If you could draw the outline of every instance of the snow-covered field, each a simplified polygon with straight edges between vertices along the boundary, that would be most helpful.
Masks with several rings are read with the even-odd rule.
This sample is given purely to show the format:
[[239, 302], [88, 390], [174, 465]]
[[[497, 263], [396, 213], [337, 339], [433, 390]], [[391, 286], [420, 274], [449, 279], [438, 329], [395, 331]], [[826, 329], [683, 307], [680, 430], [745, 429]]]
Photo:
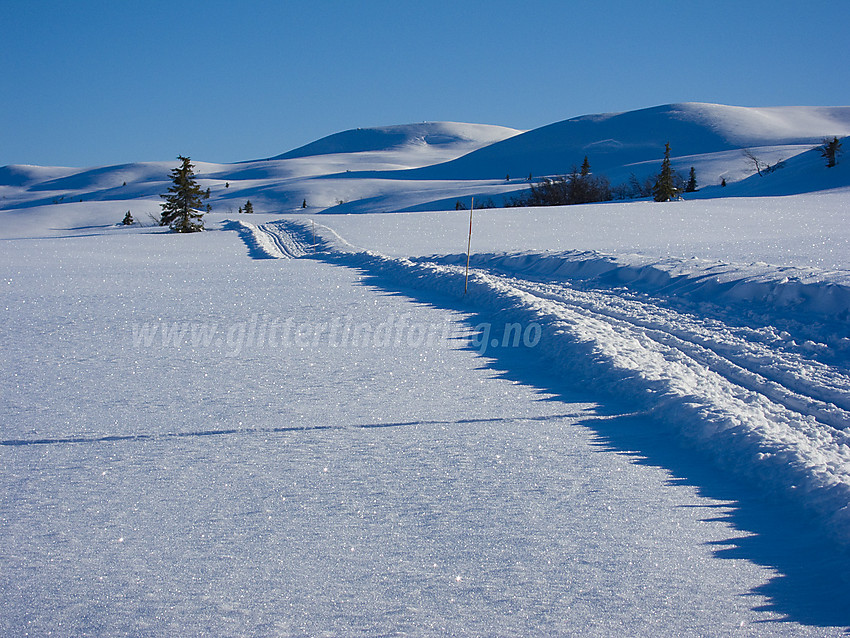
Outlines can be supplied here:
[[[328, 167], [384, 172], [391, 163], [379, 147], [392, 137], [396, 164], [413, 168], [520, 140], [516, 130], [443, 125], [335, 135], [272, 160], [213, 168], [227, 177], [209, 179], [223, 202], [242, 177], [263, 181], [252, 193], [278, 192], [253, 216], [213, 212], [202, 235], [176, 236], [151, 226], [117, 227], [125, 211], [156, 213], [169, 163], [126, 166], [120, 185], [112, 171], [6, 167], [0, 193], [0, 284], [2, 288], [0, 477], [0, 633], [11, 636], [616, 635], [843, 635], [850, 622], [850, 224], [850, 190], [840, 185], [794, 195], [747, 197], [746, 179], [729, 185], [736, 198], [474, 211], [469, 292], [464, 294], [468, 211], [344, 215], [295, 210], [315, 183], [345, 182], [385, 210], [430, 198], [399, 188], [377, 196], [374, 174], [329, 177]], [[689, 121], [775, 145], [777, 128], [789, 146], [841, 110], [759, 111], [754, 125], [751, 113], [702, 107]], [[784, 169], [801, 185], [817, 167], [804, 156]], [[477, 186], [440, 174], [441, 189], [460, 197]]]

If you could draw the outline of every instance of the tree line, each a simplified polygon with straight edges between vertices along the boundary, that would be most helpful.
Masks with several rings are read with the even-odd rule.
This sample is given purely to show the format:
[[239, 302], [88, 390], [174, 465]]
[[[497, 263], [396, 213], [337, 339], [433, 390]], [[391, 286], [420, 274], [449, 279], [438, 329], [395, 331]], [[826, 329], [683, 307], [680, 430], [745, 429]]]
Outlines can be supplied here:
[[[698, 185], [695, 167], [691, 167], [686, 180], [672, 167], [670, 160], [671, 147], [668, 141], [665, 145], [664, 156], [659, 173], [646, 177], [642, 182], [632, 173], [628, 182], [613, 187], [604, 175], [592, 174], [589, 160], [586, 155], [580, 168], [574, 166], [569, 174], [542, 178], [535, 185], [530, 174], [528, 180], [530, 184], [528, 191], [506, 200], [505, 206], [512, 207], [568, 205], [652, 197], [655, 202], [671, 201], [686, 193], [697, 192]], [[827, 168], [836, 166], [843, 148], [839, 138], [823, 138], [821, 146], [816, 147], [825, 159]], [[772, 165], [763, 161], [749, 149], [743, 149], [744, 154], [760, 176], [773, 172], [784, 167], [786, 163], [782, 160]], [[490, 199], [490, 205], [482, 204], [481, 208], [494, 207]], [[727, 186], [724, 178], [720, 186]]]
[[670, 146], [668, 142], [665, 146], [665, 153], [660, 172], [641, 181], [633, 174], [627, 183], [612, 187], [606, 176], [592, 174], [589, 159], [586, 155], [580, 168], [573, 165], [572, 171], [568, 174], [540, 179], [537, 184], [531, 183], [527, 192], [507, 200], [506, 206], [547, 206], [580, 204], [640, 198], [652, 196], [657, 201], [670, 201], [684, 192], [695, 192], [697, 188], [696, 170], [692, 166], [686, 182], [672, 167], [670, 161]]

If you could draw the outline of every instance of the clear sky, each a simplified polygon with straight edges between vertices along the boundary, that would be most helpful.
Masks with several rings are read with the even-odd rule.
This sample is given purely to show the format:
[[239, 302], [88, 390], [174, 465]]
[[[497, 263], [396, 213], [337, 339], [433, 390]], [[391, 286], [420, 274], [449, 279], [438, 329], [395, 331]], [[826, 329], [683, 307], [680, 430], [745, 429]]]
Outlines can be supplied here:
[[150, 160], [172, 160], [180, 153], [201, 161], [231, 162], [276, 155], [329, 134], [352, 128], [441, 120], [496, 124], [527, 129], [589, 113], [629, 110], [673, 102], [698, 101], [750, 106], [795, 105], [850, 105], [846, 36], [850, 7], [848, 0], [622, 1], [505, 1], [307, 0], [252, 1], [0, 0], [0, 163], [87, 166]]

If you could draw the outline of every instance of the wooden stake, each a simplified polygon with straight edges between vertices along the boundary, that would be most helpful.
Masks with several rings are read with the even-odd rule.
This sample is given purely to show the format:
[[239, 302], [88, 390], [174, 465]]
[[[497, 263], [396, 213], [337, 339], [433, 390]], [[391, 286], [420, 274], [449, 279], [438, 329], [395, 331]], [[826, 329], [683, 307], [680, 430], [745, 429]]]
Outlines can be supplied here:
[[470, 262], [471, 246], [471, 239], [473, 219], [474, 201], [474, 195], [471, 200], [469, 223], [469, 228], [468, 245], [466, 267], [464, 294], [465, 296], [467, 294], [468, 286], [469, 266]]

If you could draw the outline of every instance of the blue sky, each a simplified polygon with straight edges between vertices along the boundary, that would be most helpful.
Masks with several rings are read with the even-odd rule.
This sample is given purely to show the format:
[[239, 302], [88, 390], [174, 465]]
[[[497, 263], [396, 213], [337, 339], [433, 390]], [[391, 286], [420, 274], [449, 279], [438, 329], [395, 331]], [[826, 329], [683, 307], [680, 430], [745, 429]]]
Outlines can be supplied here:
[[749, 106], [794, 105], [850, 105], [844, 33], [850, 21], [850, 1], [817, 1], [607, 2], [530, 1], [526, 2], [278, 1], [207, 2], [3, 0], [0, 10], [0, 163], [83, 166], [172, 159], [180, 153], [201, 161], [229, 162], [272, 156], [335, 132], [352, 128], [440, 120], [496, 124], [526, 129], [589, 113], [629, 110], [680, 101], [700, 101]]

